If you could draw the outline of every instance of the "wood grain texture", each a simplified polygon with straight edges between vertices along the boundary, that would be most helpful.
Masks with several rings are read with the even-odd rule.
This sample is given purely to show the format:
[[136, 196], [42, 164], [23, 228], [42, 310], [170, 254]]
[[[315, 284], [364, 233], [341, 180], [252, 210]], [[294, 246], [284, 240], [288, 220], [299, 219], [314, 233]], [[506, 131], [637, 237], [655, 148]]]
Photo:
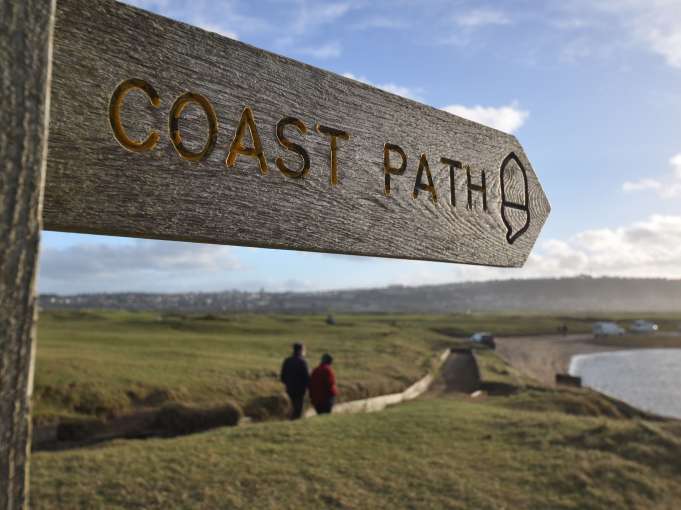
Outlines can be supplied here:
[[[53, 93], [44, 217], [46, 229], [166, 239], [501, 266], [523, 265], [550, 209], [530, 162], [515, 137], [375, 88], [181, 23], [176, 22], [110, 1], [59, 0], [56, 20]], [[200, 162], [180, 159], [168, 134], [168, 114], [175, 100], [187, 91], [207, 97], [218, 118], [217, 142], [209, 156]], [[112, 93], [122, 81], [133, 78], [145, 80], [160, 94], [160, 107], [154, 107], [142, 92], [129, 92], [120, 115], [130, 137], [141, 142], [154, 130], [161, 136], [153, 151], [131, 153], [115, 141], [107, 113]], [[500, 165], [513, 152], [528, 174], [528, 212], [507, 207], [507, 222], [518, 231], [530, 214], [528, 229], [510, 243], [501, 210]], [[233, 168], [224, 164], [245, 107], [250, 107], [262, 141], [267, 170], [263, 172], [256, 158], [239, 155]], [[291, 170], [300, 169], [300, 157], [276, 142], [276, 124], [289, 115], [301, 120], [307, 129], [304, 134], [289, 125], [286, 136], [309, 152], [310, 170], [301, 178], [287, 176], [275, 165], [280, 156]], [[185, 147], [198, 154], [208, 138], [206, 115], [192, 104], [184, 112], [179, 124]], [[472, 209], [467, 209], [467, 173], [465, 168], [455, 170], [455, 208], [450, 203], [449, 168], [439, 161], [442, 156], [470, 166], [473, 186], [481, 183], [481, 170], [486, 176], [488, 212], [483, 211], [482, 193], [472, 191]], [[408, 156], [406, 172], [391, 177], [391, 196], [384, 196], [383, 144], [398, 144]], [[330, 137], [319, 133], [316, 124], [349, 132], [350, 140], [338, 139], [338, 185], [330, 184]], [[432, 203], [430, 192], [422, 190], [413, 198], [420, 154], [426, 154], [439, 201]], [[511, 168], [506, 177], [506, 200], [524, 200], [521, 170]], [[425, 171], [421, 183], [429, 184]]]
[[41, 220], [41, 197], [44, 178], [47, 125], [45, 116], [49, 101], [49, 48], [54, 12], [54, 2], [41, 0], [0, 0], [0, 114], [0, 231], [0, 510], [28, 508], [28, 474], [30, 435], [30, 403], [33, 373], [36, 305], [34, 290]]

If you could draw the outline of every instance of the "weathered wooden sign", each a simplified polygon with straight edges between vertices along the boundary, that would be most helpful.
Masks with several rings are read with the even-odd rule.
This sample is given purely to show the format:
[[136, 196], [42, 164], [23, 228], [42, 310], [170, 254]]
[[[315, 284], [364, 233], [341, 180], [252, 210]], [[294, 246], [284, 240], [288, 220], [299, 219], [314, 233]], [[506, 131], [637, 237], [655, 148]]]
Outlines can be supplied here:
[[414, 259], [449, 261], [500, 266], [520, 266], [525, 261], [550, 209], [533, 169], [515, 137], [346, 78], [202, 30], [111, 1], [58, 0], [55, 26], [51, 109], [44, 219], [46, 229]]

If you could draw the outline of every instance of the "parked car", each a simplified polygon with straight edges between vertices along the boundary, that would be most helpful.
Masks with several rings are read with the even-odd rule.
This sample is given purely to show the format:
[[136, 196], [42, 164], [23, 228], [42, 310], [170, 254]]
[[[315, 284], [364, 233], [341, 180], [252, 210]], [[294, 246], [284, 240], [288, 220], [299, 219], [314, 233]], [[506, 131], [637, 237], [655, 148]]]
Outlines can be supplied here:
[[598, 322], [593, 325], [592, 330], [595, 337], [614, 336], [621, 336], [625, 334], [625, 330], [615, 323], [613, 322]]
[[630, 331], [636, 333], [653, 333], [658, 331], [658, 325], [652, 322], [644, 320], [635, 320], [629, 328]]
[[496, 346], [494, 337], [491, 333], [487, 332], [475, 332], [470, 338], [471, 341], [485, 346], [491, 349], [495, 349]]

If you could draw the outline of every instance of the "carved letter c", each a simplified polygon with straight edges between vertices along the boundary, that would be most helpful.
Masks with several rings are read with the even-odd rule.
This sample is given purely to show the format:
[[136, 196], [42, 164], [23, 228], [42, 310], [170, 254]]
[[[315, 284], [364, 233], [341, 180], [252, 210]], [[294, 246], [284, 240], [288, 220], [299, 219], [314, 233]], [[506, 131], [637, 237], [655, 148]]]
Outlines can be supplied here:
[[133, 152], [141, 152], [152, 150], [156, 145], [160, 138], [160, 134], [156, 131], [152, 131], [144, 141], [140, 142], [130, 139], [127, 135], [122, 125], [121, 118], [121, 110], [124, 99], [130, 90], [135, 89], [142, 90], [149, 98], [151, 105], [157, 108], [160, 106], [160, 97], [152, 86], [147, 82], [141, 79], [128, 79], [119, 84], [113, 93], [110, 101], [109, 110], [109, 118], [112, 130], [117, 141], [126, 149]]

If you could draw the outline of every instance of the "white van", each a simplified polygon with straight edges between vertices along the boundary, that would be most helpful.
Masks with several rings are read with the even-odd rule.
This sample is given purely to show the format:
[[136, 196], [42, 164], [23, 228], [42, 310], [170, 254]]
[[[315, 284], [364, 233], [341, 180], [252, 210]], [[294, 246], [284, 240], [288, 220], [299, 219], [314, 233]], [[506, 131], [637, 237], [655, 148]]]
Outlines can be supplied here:
[[615, 323], [613, 322], [598, 322], [593, 325], [592, 330], [594, 337], [615, 336], [621, 336], [625, 334], [625, 330]]

